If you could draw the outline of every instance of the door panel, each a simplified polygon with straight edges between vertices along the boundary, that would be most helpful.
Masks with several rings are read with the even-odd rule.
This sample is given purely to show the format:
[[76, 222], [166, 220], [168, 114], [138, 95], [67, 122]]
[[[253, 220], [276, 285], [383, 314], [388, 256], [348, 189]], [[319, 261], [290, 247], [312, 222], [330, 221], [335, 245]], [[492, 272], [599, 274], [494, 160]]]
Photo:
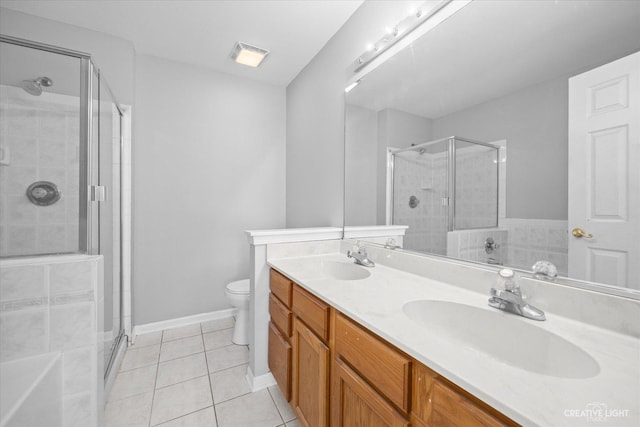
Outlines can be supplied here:
[[[640, 56], [639, 52], [569, 79], [569, 277], [636, 289], [640, 289], [640, 263], [630, 261], [640, 259], [640, 73]], [[570, 232], [577, 227], [584, 229], [586, 236], [580, 237]]]

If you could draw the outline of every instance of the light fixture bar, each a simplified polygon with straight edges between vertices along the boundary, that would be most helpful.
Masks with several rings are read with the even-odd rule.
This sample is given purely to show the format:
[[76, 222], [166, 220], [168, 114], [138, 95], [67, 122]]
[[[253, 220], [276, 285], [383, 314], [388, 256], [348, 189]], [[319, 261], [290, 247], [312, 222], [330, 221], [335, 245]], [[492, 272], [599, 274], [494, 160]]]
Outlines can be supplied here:
[[357, 73], [379, 56], [405, 37], [422, 24], [428, 20], [446, 6], [454, 0], [442, 0], [435, 5], [430, 5], [434, 2], [427, 2], [410, 15], [401, 21], [386, 34], [355, 60], [349, 68], [353, 73]]
[[231, 53], [231, 58], [235, 60], [237, 63], [255, 68], [261, 65], [264, 60], [270, 52], [268, 50], [242, 42], [236, 42]]

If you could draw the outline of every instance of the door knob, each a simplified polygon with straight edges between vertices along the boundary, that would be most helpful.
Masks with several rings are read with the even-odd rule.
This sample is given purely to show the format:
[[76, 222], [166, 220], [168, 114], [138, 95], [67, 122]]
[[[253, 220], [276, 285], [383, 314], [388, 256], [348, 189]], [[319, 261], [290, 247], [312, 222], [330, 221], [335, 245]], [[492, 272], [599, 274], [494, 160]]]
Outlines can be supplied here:
[[595, 237], [591, 234], [587, 234], [583, 229], [579, 228], [574, 228], [572, 231], [572, 235], [577, 238], [587, 238], [587, 239]]

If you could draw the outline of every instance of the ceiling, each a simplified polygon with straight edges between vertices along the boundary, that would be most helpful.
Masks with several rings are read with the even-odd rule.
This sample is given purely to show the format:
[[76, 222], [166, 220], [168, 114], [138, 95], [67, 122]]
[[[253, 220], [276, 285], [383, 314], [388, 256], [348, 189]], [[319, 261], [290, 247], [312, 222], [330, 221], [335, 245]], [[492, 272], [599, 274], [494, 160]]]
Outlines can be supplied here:
[[[224, 1], [220, 0], [198, 1], [87, 0], [83, 1], [34, 0], [1, 0], [0, 6], [26, 13], [114, 35], [132, 42], [138, 54], [146, 54], [190, 64], [286, 87], [365, 0], [260, 0]], [[237, 40], [270, 50], [270, 54], [261, 67], [255, 69], [237, 64], [228, 57]]]
[[348, 103], [376, 110], [391, 108], [434, 119], [509, 94], [526, 87], [560, 77], [568, 77], [640, 50], [640, 1], [585, 0], [545, 0], [524, 2], [495, 0], [484, 0], [473, 2], [363, 78], [361, 84], [349, 93]]

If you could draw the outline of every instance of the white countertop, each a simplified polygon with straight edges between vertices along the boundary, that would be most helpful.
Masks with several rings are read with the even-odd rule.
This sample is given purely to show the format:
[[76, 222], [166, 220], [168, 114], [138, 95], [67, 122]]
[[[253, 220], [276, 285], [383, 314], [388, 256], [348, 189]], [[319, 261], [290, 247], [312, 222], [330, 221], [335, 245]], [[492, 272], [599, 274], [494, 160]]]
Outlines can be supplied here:
[[[359, 280], [334, 280], [322, 272], [322, 263], [329, 261], [351, 263], [344, 254], [334, 253], [321, 255], [269, 260], [268, 264], [351, 318], [358, 322], [427, 366], [519, 423], [528, 426], [577, 426], [592, 425], [585, 412], [597, 403], [601, 409], [606, 409], [607, 425], [624, 426], [640, 426], [640, 339], [586, 324], [548, 312], [546, 321], [538, 322], [490, 308], [487, 304], [488, 294], [480, 293], [391, 268], [379, 263], [372, 269], [370, 277]], [[512, 317], [506, 320], [528, 322], [562, 337], [581, 348], [596, 360], [601, 372], [589, 378], [573, 379], [561, 378], [530, 372], [503, 362], [485, 353], [428, 330], [405, 315], [402, 308], [405, 303], [423, 299], [455, 302], [493, 311], [498, 315]]]

